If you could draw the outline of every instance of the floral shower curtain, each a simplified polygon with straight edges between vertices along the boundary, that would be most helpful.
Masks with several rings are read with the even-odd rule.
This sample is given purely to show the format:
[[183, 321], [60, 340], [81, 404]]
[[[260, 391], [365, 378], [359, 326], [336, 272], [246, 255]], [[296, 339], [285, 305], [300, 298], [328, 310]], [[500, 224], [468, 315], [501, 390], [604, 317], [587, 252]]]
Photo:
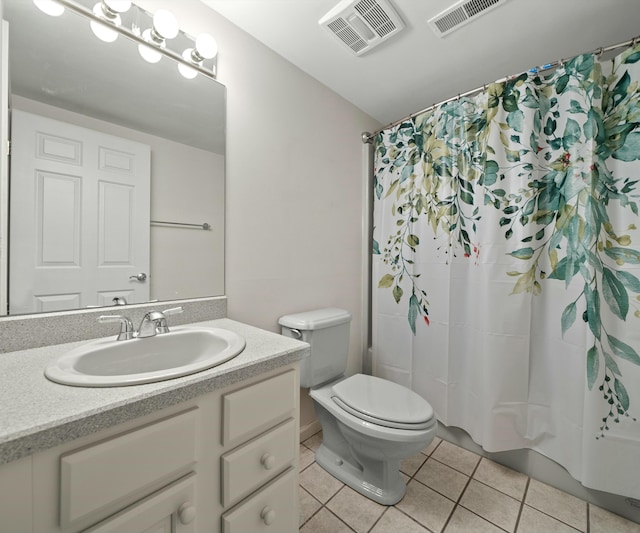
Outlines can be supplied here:
[[547, 76], [531, 72], [487, 87], [482, 94], [449, 102], [376, 135], [374, 182], [373, 343], [374, 373], [413, 388], [430, 402], [442, 424], [464, 428], [487, 452], [531, 448], [560, 463], [586, 486], [639, 499], [640, 416], [640, 155], [640, 48], [632, 46], [608, 62], [591, 53], [575, 57]]

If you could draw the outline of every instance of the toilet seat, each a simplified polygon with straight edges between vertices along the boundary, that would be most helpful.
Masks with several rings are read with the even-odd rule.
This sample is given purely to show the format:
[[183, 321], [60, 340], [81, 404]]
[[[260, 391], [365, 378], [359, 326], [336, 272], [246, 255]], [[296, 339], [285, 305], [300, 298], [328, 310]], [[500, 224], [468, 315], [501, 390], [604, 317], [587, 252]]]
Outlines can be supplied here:
[[334, 403], [342, 409], [362, 420], [381, 426], [400, 429], [417, 430], [426, 429], [434, 425], [435, 421], [433, 410], [430, 404], [419, 395], [405, 387], [387, 380], [363, 374], [356, 374], [333, 385], [331, 397]]

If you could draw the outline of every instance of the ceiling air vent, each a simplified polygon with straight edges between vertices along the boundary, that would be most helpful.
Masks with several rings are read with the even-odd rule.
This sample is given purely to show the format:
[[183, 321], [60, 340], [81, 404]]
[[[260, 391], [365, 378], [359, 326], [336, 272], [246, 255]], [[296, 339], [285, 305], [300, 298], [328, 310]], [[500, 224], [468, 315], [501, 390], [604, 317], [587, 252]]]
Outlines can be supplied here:
[[336, 38], [358, 56], [362, 55], [391, 37], [404, 28], [404, 24], [399, 16], [387, 0], [343, 0], [324, 16], [320, 19], [319, 24], [330, 32]]
[[470, 22], [481, 15], [493, 9], [506, 2], [508, 0], [460, 0], [434, 17], [427, 21], [437, 35], [442, 37]]

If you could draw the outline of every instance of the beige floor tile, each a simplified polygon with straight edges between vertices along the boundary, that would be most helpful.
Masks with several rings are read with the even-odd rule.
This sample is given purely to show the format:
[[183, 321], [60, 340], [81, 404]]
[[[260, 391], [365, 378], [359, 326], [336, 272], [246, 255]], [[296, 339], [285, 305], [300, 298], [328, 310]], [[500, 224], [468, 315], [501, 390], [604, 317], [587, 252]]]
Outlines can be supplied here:
[[504, 533], [504, 531], [491, 523], [461, 506], [457, 506], [443, 533]]
[[[516, 532], [517, 533], [579, 533], [576, 529], [531, 507], [524, 504]], [[612, 530], [607, 533], [613, 533]]]
[[328, 510], [324, 508], [319, 511], [300, 529], [300, 533], [353, 533], [351, 529]]
[[429, 456], [430, 455], [434, 452], [437, 447], [442, 441], [439, 437], [435, 437], [434, 438], [428, 446], [421, 451], [421, 453], [422, 453]]
[[429, 533], [429, 531], [413, 520], [393, 507], [392, 507], [388, 509], [370, 532], [371, 533]]
[[473, 476], [476, 479], [508, 495], [521, 501], [525, 492], [528, 476], [483, 457]]
[[409, 476], [413, 476], [426, 460], [427, 458], [423, 453], [419, 453], [412, 456], [401, 461], [400, 471], [408, 475]]
[[380, 517], [387, 507], [379, 504], [361, 494], [347, 486], [345, 486], [328, 502], [327, 507], [343, 521], [358, 533], [366, 533]]
[[455, 505], [454, 502], [448, 499], [419, 482], [412, 480], [407, 486], [407, 492], [402, 500], [394, 506], [400, 510], [409, 515], [413, 518], [432, 531], [438, 533], [442, 530]]
[[322, 433], [321, 431], [304, 440], [302, 444], [315, 452], [318, 448], [322, 442]]
[[310, 519], [323, 505], [319, 502], [304, 489], [301, 487], [299, 487], [299, 518], [300, 516], [299, 525], [301, 526]]
[[592, 504], [589, 504], [590, 533], [640, 533], [640, 524], [628, 520], [620, 516], [610, 512]]
[[329, 474], [316, 463], [314, 463], [300, 473], [300, 485], [305, 489], [313, 496], [321, 502], [325, 503], [345, 485]]
[[492, 488], [472, 479], [466, 489], [460, 501], [460, 505], [477, 514], [496, 525], [510, 532], [514, 531], [520, 507], [520, 502]]
[[531, 478], [525, 499], [525, 503], [567, 524], [580, 531], [586, 531], [587, 525], [587, 503], [567, 493]]
[[300, 471], [304, 470], [307, 467], [313, 463], [315, 459], [315, 452], [314, 452], [302, 444], [298, 447], [300, 448], [299, 455]]
[[469, 481], [469, 477], [454, 469], [430, 457], [415, 475], [413, 479], [416, 479], [452, 500], [457, 501]]
[[446, 441], [442, 441], [431, 455], [431, 457], [467, 475], [471, 475], [481, 457], [474, 453]]

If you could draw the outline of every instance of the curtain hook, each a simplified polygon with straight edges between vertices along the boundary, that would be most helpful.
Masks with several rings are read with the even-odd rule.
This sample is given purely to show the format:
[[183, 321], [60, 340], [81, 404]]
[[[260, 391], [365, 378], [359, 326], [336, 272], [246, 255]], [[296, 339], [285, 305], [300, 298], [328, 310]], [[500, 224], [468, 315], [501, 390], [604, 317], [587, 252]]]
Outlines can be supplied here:
[[460, 101], [460, 98], [461, 96], [459, 92], [457, 96], [457, 101]]
[[601, 46], [596, 52], [595, 56], [599, 57], [603, 54], [604, 50], [603, 46], [602, 48]]

